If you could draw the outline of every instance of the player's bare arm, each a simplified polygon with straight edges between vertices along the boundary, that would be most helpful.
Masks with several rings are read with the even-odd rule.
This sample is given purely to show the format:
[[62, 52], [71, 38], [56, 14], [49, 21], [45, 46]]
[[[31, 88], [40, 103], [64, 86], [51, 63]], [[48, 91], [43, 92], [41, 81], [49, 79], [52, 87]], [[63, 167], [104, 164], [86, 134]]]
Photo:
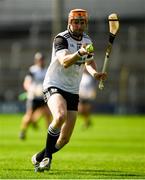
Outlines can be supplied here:
[[72, 54], [70, 54], [68, 50], [62, 50], [61, 53], [59, 53], [58, 59], [61, 65], [65, 68], [67, 68], [73, 64], [80, 59], [80, 57], [78, 53], [79, 52], [76, 52]]
[[67, 49], [62, 50], [59, 52], [58, 53], [58, 59], [60, 63], [60, 64], [64, 66], [64, 68], [67, 68], [72, 65], [77, 61], [80, 60], [81, 57], [85, 55], [90, 55], [91, 53], [86, 50], [85, 47], [87, 45], [82, 45], [82, 46], [79, 50], [74, 53], [70, 53]]
[[89, 61], [85, 63], [86, 68], [89, 73], [97, 80], [103, 79], [104, 81], [107, 77], [107, 73], [105, 71], [104, 73], [100, 72], [97, 71], [97, 66], [94, 60], [90, 61]]
[[27, 91], [29, 91], [30, 85], [31, 87], [32, 79], [29, 75], [25, 77], [23, 84], [24, 89]]
[[70, 66], [80, 59], [80, 56], [78, 51], [74, 52], [76, 53], [71, 53], [68, 49], [68, 43], [66, 39], [61, 36], [57, 36], [55, 39], [54, 44], [56, 50], [56, 54], [57, 58], [62, 66], [65, 68], [69, 67]]
[[68, 50], [63, 50], [59, 55], [58, 59], [60, 63], [60, 64], [64, 66], [64, 68], [67, 68], [72, 65], [77, 61], [80, 60], [81, 57], [85, 55], [89, 55], [90, 53], [86, 51], [86, 49], [82, 46], [78, 51], [72, 54], [70, 54]]

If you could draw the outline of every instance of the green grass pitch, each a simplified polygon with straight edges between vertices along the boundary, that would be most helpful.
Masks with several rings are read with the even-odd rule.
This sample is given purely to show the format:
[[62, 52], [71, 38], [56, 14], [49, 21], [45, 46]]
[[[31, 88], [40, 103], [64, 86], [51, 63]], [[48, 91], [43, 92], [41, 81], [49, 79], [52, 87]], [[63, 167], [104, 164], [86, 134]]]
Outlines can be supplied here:
[[22, 114], [14, 115], [0, 115], [0, 179], [145, 179], [145, 116], [132, 116], [102, 115], [92, 115], [92, 126], [88, 129], [82, 129], [82, 121], [81, 117], [78, 117], [76, 126], [70, 142], [60, 151], [54, 154], [51, 169], [50, 171], [42, 173], [35, 173], [30, 160], [32, 155], [42, 149], [45, 143], [45, 139], [47, 131], [43, 119], [39, 122], [39, 128], [37, 131], [30, 127], [27, 134], [27, 139], [24, 141], [19, 140], [18, 136], [20, 123], [21, 122]]

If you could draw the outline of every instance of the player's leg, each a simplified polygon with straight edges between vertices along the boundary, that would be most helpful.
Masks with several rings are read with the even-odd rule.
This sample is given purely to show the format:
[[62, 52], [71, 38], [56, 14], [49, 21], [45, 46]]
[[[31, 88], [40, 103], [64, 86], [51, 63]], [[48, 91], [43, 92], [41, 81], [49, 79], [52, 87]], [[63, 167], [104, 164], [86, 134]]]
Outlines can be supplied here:
[[38, 121], [42, 116], [43, 112], [42, 114], [42, 107], [35, 109], [34, 113], [33, 111], [32, 120], [32, 125], [34, 129], [38, 129]]
[[[56, 93], [50, 97], [48, 101], [48, 105], [51, 111], [53, 119], [51, 124], [50, 125], [48, 129], [48, 133], [47, 137], [46, 148], [45, 156], [43, 157], [49, 157], [51, 158], [53, 149], [52, 151], [51, 147], [53, 148], [56, 143], [57, 140], [59, 136], [62, 125], [64, 122], [66, 118], [67, 114], [67, 107], [65, 99], [60, 94]], [[51, 141], [52, 138], [52, 143]], [[53, 145], [50, 145], [51, 144]]]
[[46, 126], [47, 129], [52, 120], [51, 114], [48, 107], [46, 106], [48, 105], [44, 105], [40, 107], [35, 110], [32, 117], [32, 124], [35, 128], [35, 125], [37, 127], [38, 120], [42, 117], [44, 117]]
[[52, 116], [50, 111], [47, 105], [44, 105], [42, 108], [42, 112], [45, 119], [46, 125], [47, 129], [48, 127], [52, 121]]
[[[47, 107], [46, 103], [45, 103], [43, 98], [41, 99], [42, 98], [38, 98], [34, 100], [35, 104], [35, 107], [33, 108], [34, 110], [32, 117], [32, 123], [33, 127], [37, 128], [38, 126], [38, 120], [43, 116], [45, 112], [44, 113], [45, 109], [46, 105]], [[50, 116], [49, 118], [49, 123], [50, 121]], [[48, 127], [48, 123], [47, 124], [47, 129]], [[48, 119], [46, 120], [48, 121]]]
[[19, 135], [20, 139], [25, 139], [26, 137], [26, 132], [28, 128], [28, 127], [32, 120], [33, 108], [33, 100], [27, 100], [26, 105], [26, 112], [23, 117], [22, 120], [20, 127], [20, 134]]
[[43, 114], [43, 110], [40, 108], [44, 106], [44, 103], [45, 105], [43, 98], [42, 100], [40, 99], [34, 98], [36, 99], [30, 100], [28, 98], [26, 105], [26, 109], [27, 109], [25, 114], [22, 120], [21, 127], [20, 138], [23, 139], [26, 137], [26, 132], [30, 124], [32, 123], [33, 127], [37, 128], [37, 122], [42, 115]]
[[[46, 149], [44, 149], [38, 154], [37, 158], [42, 158], [42, 154], [44, 154], [44, 158], [41, 162], [39, 168], [40, 171], [47, 170], [49, 170], [51, 162], [52, 156], [52, 154], [58, 151], [65, 145], [69, 142], [71, 136], [75, 125], [76, 119], [76, 114], [78, 114], [74, 111], [69, 111], [67, 117], [67, 118], [63, 124], [61, 130], [59, 137], [59, 138], [57, 137], [54, 141], [53, 140], [54, 144], [50, 143], [50, 136], [48, 137], [47, 135], [47, 143], [49, 142], [48, 147], [47, 149], [47, 144], [46, 145]], [[51, 153], [51, 156], [47, 156], [50, 154]], [[50, 144], [52, 145], [50, 149]], [[45, 153], [47, 152], [48, 154]], [[51, 151], [50, 150], [51, 148]]]
[[61, 129], [61, 132], [59, 137], [56, 143], [55, 147], [57, 147], [57, 149], [61, 149], [64, 145], [68, 143], [72, 134], [75, 124], [77, 115], [77, 112], [75, 111], [68, 111], [67, 116], [67, 118], [63, 125]]
[[26, 132], [30, 123], [31, 123], [31, 119], [33, 111], [32, 110], [28, 110], [23, 117], [22, 120], [20, 128], [20, 134], [19, 135], [20, 139], [25, 139], [26, 137]]
[[[48, 100], [48, 105], [51, 111], [53, 118], [53, 120], [49, 127], [48, 134], [51, 134], [47, 137], [52, 136], [58, 137], [53, 141], [55, 142], [51, 147], [53, 148], [50, 148], [50, 146], [46, 144], [46, 151], [44, 156], [47, 157], [49, 157], [49, 153], [50, 154], [58, 150], [63, 147], [66, 143], [68, 143], [70, 137], [72, 133], [76, 118], [78, 106], [79, 96], [64, 91], [58, 90], [58, 93], [53, 94]], [[57, 144], [56, 145], [57, 138], [58, 140]], [[60, 132], [60, 135], [57, 133]], [[61, 129], [61, 133], [60, 131]], [[59, 136], [59, 140], [58, 138]], [[47, 142], [49, 142], [48, 140]], [[50, 157], [51, 159], [51, 156]]]
[[40, 170], [49, 169], [50, 167], [51, 160], [52, 158], [52, 154], [54, 150], [55, 149], [55, 151], [59, 150], [54, 147], [59, 136], [61, 127], [64, 122], [66, 118], [67, 111], [67, 107], [65, 99], [60, 94], [56, 93], [50, 96], [48, 100], [48, 104], [49, 108], [51, 111], [53, 119], [50, 125], [49, 126], [47, 136], [45, 152], [45, 154], [43, 150], [40, 152], [38, 156], [36, 156], [37, 161], [40, 161], [43, 153], [44, 153], [44, 157], [41, 163], [40, 164]]
[[[48, 129], [47, 139], [46, 144], [46, 148], [41, 151], [36, 157], [36, 160], [40, 162], [40, 160], [41, 162], [39, 168], [39, 169], [44, 170], [46, 166], [46, 168], [49, 169], [52, 156], [52, 153], [56, 152], [64, 146], [69, 140], [73, 130], [75, 123], [77, 111], [78, 103], [79, 98], [78, 95], [73, 95], [69, 93], [65, 92], [62, 92], [62, 91], [55, 88], [55, 94], [51, 94], [50, 91], [49, 91], [47, 99], [48, 101], [48, 105], [51, 111], [53, 118], [53, 120]], [[67, 111], [67, 108], [71, 110], [72, 111]], [[43, 156], [44, 154], [44, 158], [42, 161], [41, 160]], [[58, 143], [56, 143], [57, 141], [58, 140]], [[61, 129], [61, 134], [60, 132]], [[60, 133], [60, 138], [59, 136]], [[57, 93], [56, 91], [57, 89]], [[65, 96], [65, 100], [64, 98]], [[48, 168], [47, 167], [48, 164]]]
[[78, 107], [78, 111], [81, 116], [82, 116], [84, 124], [84, 127], [87, 128], [91, 125], [91, 119], [90, 115], [91, 117], [91, 112], [92, 104], [89, 100], [85, 99], [87, 100], [81, 100]]
[[[68, 113], [68, 117], [69, 117], [64, 123], [61, 129], [61, 132], [59, 138], [58, 137], [55, 139], [58, 139], [54, 147], [53, 148], [52, 153], [54, 153], [58, 151], [60, 149], [67, 143], [68, 143], [70, 138], [73, 131], [73, 129], [75, 124], [76, 118], [76, 113], [72, 111], [73, 112], [69, 111]], [[33, 155], [32, 159], [32, 163], [34, 164], [37, 163], [37, 164], [41, 162], [43, 160], [45, 153], [45, 147], [42, 151], [34, 155]]]

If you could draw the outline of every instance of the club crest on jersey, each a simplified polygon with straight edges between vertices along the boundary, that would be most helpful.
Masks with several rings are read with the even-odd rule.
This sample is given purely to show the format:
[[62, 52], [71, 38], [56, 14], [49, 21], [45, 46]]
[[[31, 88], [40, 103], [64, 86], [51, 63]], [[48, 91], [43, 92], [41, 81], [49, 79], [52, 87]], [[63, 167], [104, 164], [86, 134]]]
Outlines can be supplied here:
[[74, 43], [73, 45], [71, 42], [70, 47], [74, 48]]

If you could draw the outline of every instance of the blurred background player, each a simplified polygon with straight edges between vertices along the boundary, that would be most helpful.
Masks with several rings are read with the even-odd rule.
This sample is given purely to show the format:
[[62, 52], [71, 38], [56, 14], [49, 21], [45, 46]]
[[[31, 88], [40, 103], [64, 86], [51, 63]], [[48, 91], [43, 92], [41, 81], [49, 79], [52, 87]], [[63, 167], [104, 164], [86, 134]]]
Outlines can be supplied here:
[[20, 128], [20, 133], [19, 135], [20, 139], [25, 139], [26, 137], [26, 132], [30, 124], [33, 124], [34, 127], [37, 127], [37, 122], [40, 118], [41, 116], [45, 116], [46, 124], [46, 126], [47, 128], [51, 121], [51, 117], [50, 112], [46, 104], [43, 99], [43, 93], [42, 86], [43, 82], [46, 72], [45, 63], [45, 59], [41, 52], [37, 52], [34, 57], [34, 65], [31, 66], [28, 73], [25, 77], [24, 79], [23, 86], [25, 90], [27, 95], [26, 108], [26, 112], [22, 119], [21, 125]]
[[89, 74], [87, 70], [85, 68], [85, 71], [84, 71], [80, 85], [79, 94], [80, 99], [78, 109], [79, 114], [82, 116], [83, 120], [83, 127], [87, 128], [92, 124], [91, 120], [91, 116], [93, 103], [96, 97], [96, 82], [93, 77]]

